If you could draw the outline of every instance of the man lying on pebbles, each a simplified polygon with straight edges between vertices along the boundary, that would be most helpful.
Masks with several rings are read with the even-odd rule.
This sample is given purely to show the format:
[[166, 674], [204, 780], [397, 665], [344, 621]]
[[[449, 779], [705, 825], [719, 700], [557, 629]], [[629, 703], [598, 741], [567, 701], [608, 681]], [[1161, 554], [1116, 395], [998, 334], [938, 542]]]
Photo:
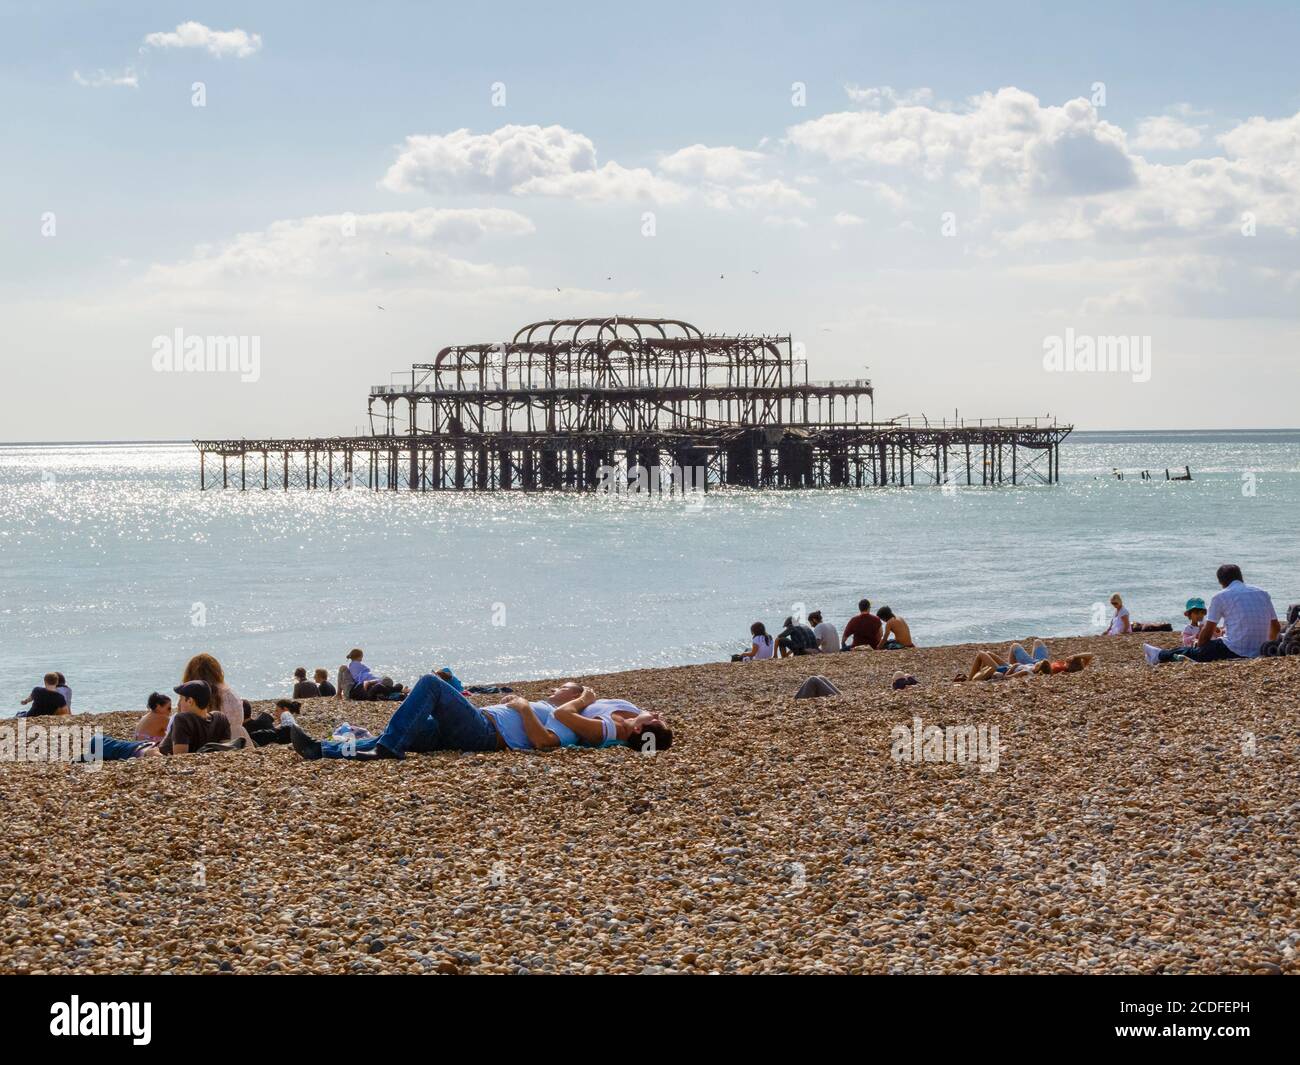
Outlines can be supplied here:
[[517, 696], [499, 704], [479, 708], [439, 677], [430, 673], [419, 680], [392, 716], [381, 735], [361, 740], [317, 741], [295, 725], [290, 732], [295, 750], [306, 759], [345, 758], [362, 761], [403, 758], [405, 754], [444, 750], [479, 751], [549, 749], [557, 747], [626, 745], [641, 750], [666, 750], [672, 743], [672, 733], [658, 715], [642, 711], [624, 700], [598, 699], [593, 691], [569, 681], [554, 690], [550, 700], [529, 701]]

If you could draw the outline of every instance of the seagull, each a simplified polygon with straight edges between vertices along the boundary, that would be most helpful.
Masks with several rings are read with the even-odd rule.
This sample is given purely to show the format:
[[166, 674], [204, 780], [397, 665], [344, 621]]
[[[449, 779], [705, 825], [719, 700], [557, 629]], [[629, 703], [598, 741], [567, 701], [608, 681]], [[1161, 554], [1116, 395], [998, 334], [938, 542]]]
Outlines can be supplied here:
[[384, 307], [380, 305], [376, 305], [378, 309], [382, 311], [386, 309]]

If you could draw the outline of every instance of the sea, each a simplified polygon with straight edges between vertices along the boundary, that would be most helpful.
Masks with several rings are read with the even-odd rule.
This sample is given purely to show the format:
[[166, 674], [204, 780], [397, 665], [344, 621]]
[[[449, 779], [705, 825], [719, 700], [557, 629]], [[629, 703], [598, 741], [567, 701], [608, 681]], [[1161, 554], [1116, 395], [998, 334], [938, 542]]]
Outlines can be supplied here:
[[[1105, 628], [1112, 593], [1120, 593], [1137, 621], [1178, 623], [1187, 597], [1213, 595], [1216, 565], [1230, 560], [1271, 593], [1280, 612], [1300, 598], [1300, 430], [1202, 431], [1074, 432], [1061, 447], [1061, 483], [992, 488], [963, 486], [781, 491], [716, 490], [684, 496], [283, 491], [199, 490], [198, 454], [185, 442], [0, 445], [0, 716], [11, 716], [47, 670], [66, 674], [76, 712], [142, 709], [149, 692], [174, 687], [191, 654], [213, 652], [243, 698], [287, 697], [295, 667], [335, 669], [358, 646], [373, 669], [405, 683], [445, 666], [470, 685], [719, 661], [748, 646], [752, 621], [777, 631], [786, 616], [818, 611], [841, 627], [864, 596], [906, 618], [919, 645], [1095, 633]], [[1165, 480], [1187, 465], [1191, 481]]]

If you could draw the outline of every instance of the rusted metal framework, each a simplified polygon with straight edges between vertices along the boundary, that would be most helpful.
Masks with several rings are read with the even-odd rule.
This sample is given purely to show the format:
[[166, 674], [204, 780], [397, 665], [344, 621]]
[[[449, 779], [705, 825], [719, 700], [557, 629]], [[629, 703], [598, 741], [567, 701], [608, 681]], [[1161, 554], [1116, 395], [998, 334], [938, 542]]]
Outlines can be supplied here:
[[[710, 336], [686, 322], [662, 318], [555, 319], [524, 326], [510, 341], [443, 348], [430, 363], [415, 364], [399, 383], [373, 386], [368, 402], [371, 436], [303, 440], [199, 440], [201, 487], [208, 487], [207, 456], [221, 457], [223, 488], [233, 482], [230, 459], [239, 459], [239, 488], [252, 486], [320, 488], [532, 490], [593, 488], [637, 481], [642, 470], [690, 470], [692, 486], [791, 487], [1051, 483], [1059, 478], [1059, 443], [1071, 428], [1035, 418], [951, 423], [874, 421], [874, 393], [869, 380], [813, 381], [789, 336]], [[652, 482], [672, 491], [682, 479], [656, 476]]]

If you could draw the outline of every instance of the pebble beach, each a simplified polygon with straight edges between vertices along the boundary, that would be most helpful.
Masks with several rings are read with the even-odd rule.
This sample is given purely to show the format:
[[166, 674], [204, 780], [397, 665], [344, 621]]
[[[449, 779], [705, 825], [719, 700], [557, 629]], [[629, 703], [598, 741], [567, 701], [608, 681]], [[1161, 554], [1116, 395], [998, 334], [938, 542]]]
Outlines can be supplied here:
[[[952, 683], [980, 648], [970, 645], [638, 671], [578, 678], [598, 691], [664, 713], [676, 733], [672, 749], [650, 757], [627, 749], [411, 755], [403, 762], [304, 761], [287, 745], [229, 754], [132, 760], [101, 765], [0, 764], [0, 971], [7, 973], [1296, 973], [1300, 934], [1300, 777], [1300, 663], [1294, 658], [1148, 668], [1140, 655], [1142, 639], [1172, 647], [1175, 635], [1052, 640], [1054, 657], [1087, 650], [1098, 658], [1086, 672], [995, 683]], [[898, 759], [896, 736], [921, 724], [996, 729], [997, 765]], [[395, 704], [307, 700], [298, 722], [319, 737], [345, 719], [378, 732]], [[821, 672], [843, 691], [839, 697], [794, 701], [800, 680]], [[74, 717], [128, 738], [141, 711]], [[913, 672], [921, 683], [897, 692], [888, 683], [896, 670]], [[553, 682], [517, 682], [515, 691], [537, 699]]]

